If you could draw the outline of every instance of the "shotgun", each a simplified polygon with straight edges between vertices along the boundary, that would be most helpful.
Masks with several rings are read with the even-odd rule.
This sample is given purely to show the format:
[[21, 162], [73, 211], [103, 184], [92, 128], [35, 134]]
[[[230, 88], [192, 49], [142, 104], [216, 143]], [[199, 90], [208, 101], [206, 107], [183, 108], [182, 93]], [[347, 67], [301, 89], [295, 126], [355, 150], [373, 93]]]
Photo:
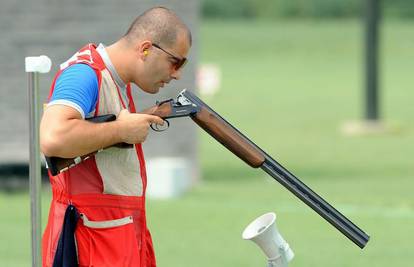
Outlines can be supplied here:
[[[205, 131], [248, 165], [254, 168], [260, 168], [277, 181], [316, 212], [349, 239], [361, 248], [364, 248], [370, 237], [361, 229], [343, 215], [294, 175], [234, 127], [194, 94], [187, 90], [183, 90], [177, 97], [177, 101], [169, 100], [161, 102], [164, 106], [159, 104], [143, 112], [150, 114], [157, 115], [165, 119], [176, 117], [183, 117], [188, 116]], [[185, 107], [183, 111], [173, 113], [174, 107]]]

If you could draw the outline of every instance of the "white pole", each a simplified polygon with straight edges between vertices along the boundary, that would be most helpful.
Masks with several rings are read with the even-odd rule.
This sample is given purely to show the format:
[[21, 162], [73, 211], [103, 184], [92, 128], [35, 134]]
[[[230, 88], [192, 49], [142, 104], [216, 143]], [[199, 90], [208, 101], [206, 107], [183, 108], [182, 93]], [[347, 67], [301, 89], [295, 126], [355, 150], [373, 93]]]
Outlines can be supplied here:
[[51, 60], [46, 56], [41, 56], [37, 57], [25, 57], [25, 67], [28, 74], [29, 82], [28, 86], [29, 102], [29, 116], [30, 138], [30, 161], [29, 165], [30, 187], [31, 209], [31, 236], [32, 258], [32, 267], [41, 267], [41, 187], [41, 170], [40, 157], [39, 134], [39, 83], [39, 73], [46, 73], [50, 71], [51, 65]]

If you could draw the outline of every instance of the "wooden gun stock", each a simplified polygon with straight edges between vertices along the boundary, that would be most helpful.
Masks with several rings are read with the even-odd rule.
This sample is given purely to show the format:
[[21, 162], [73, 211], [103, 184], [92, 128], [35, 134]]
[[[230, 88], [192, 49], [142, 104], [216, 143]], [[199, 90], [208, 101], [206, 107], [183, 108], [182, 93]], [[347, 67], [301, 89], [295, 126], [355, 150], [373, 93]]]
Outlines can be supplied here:
[[[50, 157], [45, 156], [47, 167], [52, 175], [54, 176], [63, 171], [64, 171], [72, 166], [77, 164], [87, 159], [97, 153], [99, 150], [81, 156], [72, 158]], [[116, 120], [116, 116], [113, 114], [108, 114], [85, 119], [88, 121], [95, 123], [101, 123], [108, 122]], [[132, 148], [133, 145], [125, 143], [121, 143], [113, 145], [122, 148]]]
[[[140, 113], [144, 114], [148, 114], [158, 116], [165, 120], [171, 118], [189, 116], [189, 115], [198, 111], [198, 109], [194, 109], [194, 107], [184, 106], [177, 106], [175, 102], [171, 99], [163, 101], [150, 108], [146, 109]], [[45, 157], [47, 167], [52, 175], [54, 176], [83, 161], [86, 160], [100, 151], [101, 151], [107, 148], [102, 148], [102, 149], [80, 156], [72, 158], [49, 157]], [[109, 114], [86, 119], [88, 121], [96, 123], [103, 123], [112, 121], [116, 120], [116, 116], [113, 114]], [[129, 148], [133, 148], [133, 144], [121, 143], [117, 143], [109, 147]]]

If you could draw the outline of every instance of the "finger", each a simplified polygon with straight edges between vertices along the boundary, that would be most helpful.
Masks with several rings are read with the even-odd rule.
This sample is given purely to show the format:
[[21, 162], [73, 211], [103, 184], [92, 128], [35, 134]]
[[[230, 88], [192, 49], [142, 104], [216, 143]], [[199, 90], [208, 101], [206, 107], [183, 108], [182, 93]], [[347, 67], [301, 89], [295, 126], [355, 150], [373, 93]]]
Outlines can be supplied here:
[[159, 125], [163, 125], [164, 124], [164, 120], [160, 117], [152, 115], [147, 115], [147, 119], [149, 123], [154, 123]]

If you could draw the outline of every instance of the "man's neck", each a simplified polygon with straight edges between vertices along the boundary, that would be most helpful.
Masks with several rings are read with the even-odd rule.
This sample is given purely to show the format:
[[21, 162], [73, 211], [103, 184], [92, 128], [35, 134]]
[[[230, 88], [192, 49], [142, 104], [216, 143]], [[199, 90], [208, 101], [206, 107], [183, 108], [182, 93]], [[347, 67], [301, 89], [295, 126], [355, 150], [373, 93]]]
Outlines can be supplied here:
[[115, 43], [107, 47], [106, 46], [106, 51], [113, 65], [119, 76], [125, 84], [131, 83], [131, 79], [128, 74], [128, 61], [131, 60], [128, 51], [129, 48], [125, 45], [123, 40], [121, 39]]

